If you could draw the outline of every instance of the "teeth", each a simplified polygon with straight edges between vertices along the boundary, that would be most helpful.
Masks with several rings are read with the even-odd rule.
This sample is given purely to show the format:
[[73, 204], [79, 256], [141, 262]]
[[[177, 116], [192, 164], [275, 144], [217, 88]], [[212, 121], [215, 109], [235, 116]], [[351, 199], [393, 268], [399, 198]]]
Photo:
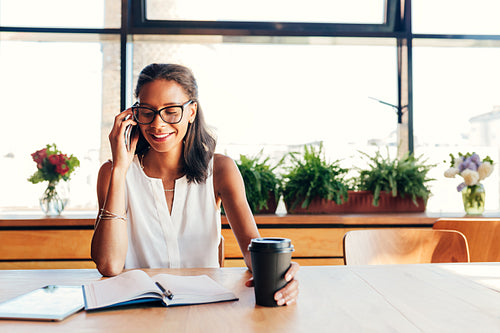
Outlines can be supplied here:
[[167, 137], [169, 134], [167, 133], [168, 134], [163, 134], [159, 135], [153, 134], [151, 135], [157, 138], [161, 138], [159, 139]]

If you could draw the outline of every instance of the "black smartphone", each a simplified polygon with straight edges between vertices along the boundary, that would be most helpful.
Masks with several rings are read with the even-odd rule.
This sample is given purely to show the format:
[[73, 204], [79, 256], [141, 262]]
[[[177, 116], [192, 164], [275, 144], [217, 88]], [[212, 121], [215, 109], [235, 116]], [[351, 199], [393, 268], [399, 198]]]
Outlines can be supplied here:
[[[131, 141], [131, 137], [134, 131], [134, 126], [132, 125], [128, 125], [125, 130], [124, 138], [125, 140], [125, 144], [128, 152], [129, 150], [130, 152]], [[128, 115], [125, 119], [126, 120], [130, 119], [132, 116]]]
[[[125, 144], [128, 152], [129, 150], [130, 152], [131, 139], [132, 129], [132, 125], [128, 125], [125, 130]], [[130, 116], [128, 116], [124, 119], [126, 120], [130, 118]]]

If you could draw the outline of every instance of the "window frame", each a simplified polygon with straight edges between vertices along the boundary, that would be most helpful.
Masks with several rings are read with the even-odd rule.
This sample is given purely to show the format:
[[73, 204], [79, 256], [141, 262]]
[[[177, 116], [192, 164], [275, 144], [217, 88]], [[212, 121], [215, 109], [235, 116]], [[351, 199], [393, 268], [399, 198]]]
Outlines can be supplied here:
[[181, 20], [149, 20], [146, 16], [146, 0], [129, 0], [130, 23], [129, 27], [131, 34], [174, 34], [207, 35], [276, 36], [323, 36], [372, 37], [393, 37], [397, 25], [398, 1], [394, 0], [386, 0], [385, 23], [381, 24], [362, 24], [328, 23], [288, 22], [234, 21], [203, 21]]

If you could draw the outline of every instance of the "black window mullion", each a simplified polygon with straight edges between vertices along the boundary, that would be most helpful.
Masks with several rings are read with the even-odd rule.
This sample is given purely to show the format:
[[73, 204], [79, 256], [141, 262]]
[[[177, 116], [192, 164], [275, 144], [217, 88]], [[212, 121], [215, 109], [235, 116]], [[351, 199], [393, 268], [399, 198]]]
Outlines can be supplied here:
[[128, 29], [130, 25], [129, 23], [130, 17], [129, 18], [130, 10], [130, 0], [122, 0], [121, 9], [121, 19], [120, 42], [120, 111], [125, 110], [127, 101], [127, 84], [126, 86], [127, 78], [127, 41], [129, 32]]
[[329, 26], [328, 24], [314, 23], [307, 24], [258, 22], [204, 22], [202, 23], [194, 21], [155, 21], [154, 23], [148, 24], [138, 27], [131, 27], [129, 32], [132, 34], [145, 34], [212, 35], [226, 35], [249, 36], [297, 36], [352, 37], [397, 38], [400, 33], [389, 31], [378, 31], [377, 27], [370, 27], [367, 25], [352, 25], [347, 28], [345, 24], [341, 29], [339, 25]]

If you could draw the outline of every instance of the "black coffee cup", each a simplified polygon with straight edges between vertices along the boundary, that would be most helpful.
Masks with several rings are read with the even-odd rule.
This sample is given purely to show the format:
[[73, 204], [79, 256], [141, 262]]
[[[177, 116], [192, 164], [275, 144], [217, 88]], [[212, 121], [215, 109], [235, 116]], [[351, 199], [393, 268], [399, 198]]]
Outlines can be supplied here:
[[294, 249], [290, 239], [284, 238], [270, 237], [272, 238], [258, 238], [252, 239], [248, 248], [251, 254], [255, 297], [257, 305], [268, 306], [278, 306], [274, 298], [275, 292], [284, 287], [287, 283], [285, 280], [285, 274], [290, 267], [291, 255]]

